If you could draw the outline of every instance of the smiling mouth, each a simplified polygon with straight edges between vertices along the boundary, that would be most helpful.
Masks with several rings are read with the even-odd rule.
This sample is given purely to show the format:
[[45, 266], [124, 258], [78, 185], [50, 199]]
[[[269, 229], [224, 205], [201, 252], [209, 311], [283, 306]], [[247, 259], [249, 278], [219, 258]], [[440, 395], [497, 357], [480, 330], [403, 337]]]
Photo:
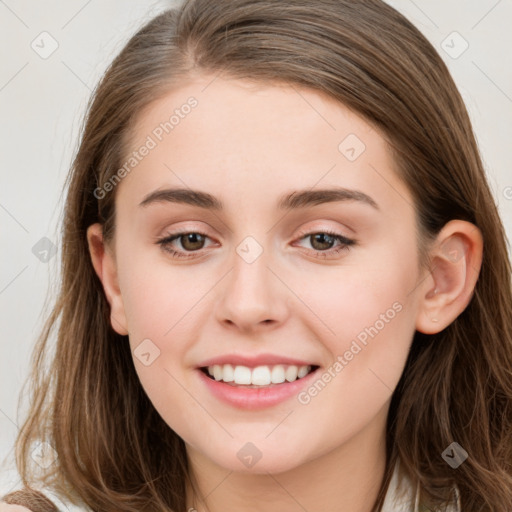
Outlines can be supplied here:
[[270, 387], [285, 383], [290, 383], [303, 378], [319, 368], [319, 366], [313, 365], [302, 366], [290, 365], [263, 365], [252, 368], [247, 366], [239, 365], [223, 364], [199, 368], [203, 373], [213, 380], [222, 382], [232, 386], [248, 388], [255, 388]]

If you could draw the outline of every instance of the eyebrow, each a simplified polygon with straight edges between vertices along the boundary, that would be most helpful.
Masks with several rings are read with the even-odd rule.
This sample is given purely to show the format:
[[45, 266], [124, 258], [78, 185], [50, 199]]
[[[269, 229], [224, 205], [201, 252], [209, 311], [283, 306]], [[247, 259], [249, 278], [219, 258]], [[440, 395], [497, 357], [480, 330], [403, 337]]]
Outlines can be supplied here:
[[[379, 211], [377, 203], [368, 195], [360, 191], [338, 187], [327, 189], [307, 189], [294, 191], [281, 197], [278, 203], [278, 209], [283, 210], [291, 210], [300, 209], [327, 203], [346, 201], [357, 201], [370, 206]], [[139, 206], [146, 207], [152, 204], [166, 202], [185, 204], [199, 207], [210, 210], [219, 211], [223, 210], [223, 204], [219, 199], [212, 195], [203, 191], [180, 188], [168, 188], [154, 191], [145, 196]]]

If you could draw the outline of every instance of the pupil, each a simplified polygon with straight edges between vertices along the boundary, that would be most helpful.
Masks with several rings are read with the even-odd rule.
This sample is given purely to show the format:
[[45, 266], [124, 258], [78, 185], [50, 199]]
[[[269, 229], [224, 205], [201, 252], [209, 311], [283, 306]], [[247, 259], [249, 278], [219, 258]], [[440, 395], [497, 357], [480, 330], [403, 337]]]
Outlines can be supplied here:
[[[316, 243], [317, 239], [317, 236], [320, 240], [320, 244], [324, 246], [322, 247], [317, 247], [317, 250], [325, 249], [329, 249], [331, 244], [332, 244], [332, 236], [327, 234], [321, 233], [317, 233], [319, 234], [312, 235], [313, 239]], [[329, 239], [326, 242], [325, 239]], [[313, 246], [315, 245], [313, 242]]]
[[197, 233], [190, 233], [184, 236], [184, 240], [183, 247], [190, 250], [200, 249], [202, 245], [204, 242], [202, 235], [201, 235]]

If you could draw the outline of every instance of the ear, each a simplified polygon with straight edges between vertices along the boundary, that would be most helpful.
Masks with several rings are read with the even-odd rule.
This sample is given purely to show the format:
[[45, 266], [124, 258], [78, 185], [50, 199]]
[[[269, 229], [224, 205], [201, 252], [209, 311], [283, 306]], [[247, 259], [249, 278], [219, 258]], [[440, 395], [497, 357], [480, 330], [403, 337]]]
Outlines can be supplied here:
[[466, 221], [458, 220], [452, 220], [445, 225], [439, 233], [430, 252], [431, 260], [430, 277], [424, 280], [419, 292], [419, 302], [416, 323], [416, 330], [426, 334], [434, 334], [441, 331], [455, 320], [464, 310], [471, 300], [481, 267], [483, 251], [483, 237], [477, 226]]
[[96, 223], [88, 227], [87, 232], [87, 237], [90, 254], [93, 266], [103, 286], [106, 297], [111, 309], [111, 323], [114, 330], [121, 335], [126, 335], [128, 334], [125, 310], [118, 282], [117, 269], [114, 255], [110, 245], [105, 245], [103, 239], [103, 230], [101, 224]]

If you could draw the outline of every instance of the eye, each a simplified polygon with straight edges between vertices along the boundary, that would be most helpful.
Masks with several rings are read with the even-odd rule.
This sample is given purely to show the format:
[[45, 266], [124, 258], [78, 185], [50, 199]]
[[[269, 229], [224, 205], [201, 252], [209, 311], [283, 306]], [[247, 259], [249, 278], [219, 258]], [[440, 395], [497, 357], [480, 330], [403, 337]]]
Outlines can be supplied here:
[[[210, 237], [202, 233], [198, 232], [179, 232], [167, 236], [157, 241], [157, 244], [161, 245], [162, 249], [169, 253], [176, 258], [189, 258], [194, 256], [185, 253], [189, 252], [196, 252], [200, 250], [204, 247], [205, 240]], [[173, 248], [173, 244], [177, 239], [180, 243], [182, 250], [177, 250]]]
[[[172, 234], [160, 239], [155, 242], [159, 245], [174, 258], [182, 258], [186, 259], [195, 257], [193, 253], [201, 251], [204, 247], [206, 239], [210, 239], [206, 234], [198, 232], [183, 231]], [[356, 240], [349, 239], [338, 233], [326, 230], [316, 232], [300, 233], [300, 240], [310, 239], [312, 247], [311, 251], [316, 258], [325, 258], [334, 256], [342, 251], [348, 251], [349, 247], [356, 244]], [[176, 240], [180, 243], [181, 249], [176, 250], [175, 246]]]
[[[328, 230], [323, 230], [321, 231], [305, 233], [300, 233], [301, 237], [300, 240], [309, 239], [312, 247], [314, 257], [323, 258], [334, 256], [342, 251], [348, 251], [349, 247], [356, 244], [356, 240], [350, 239], [338, 233]], [[334, 245], [338, 242], [337, 246]]]

